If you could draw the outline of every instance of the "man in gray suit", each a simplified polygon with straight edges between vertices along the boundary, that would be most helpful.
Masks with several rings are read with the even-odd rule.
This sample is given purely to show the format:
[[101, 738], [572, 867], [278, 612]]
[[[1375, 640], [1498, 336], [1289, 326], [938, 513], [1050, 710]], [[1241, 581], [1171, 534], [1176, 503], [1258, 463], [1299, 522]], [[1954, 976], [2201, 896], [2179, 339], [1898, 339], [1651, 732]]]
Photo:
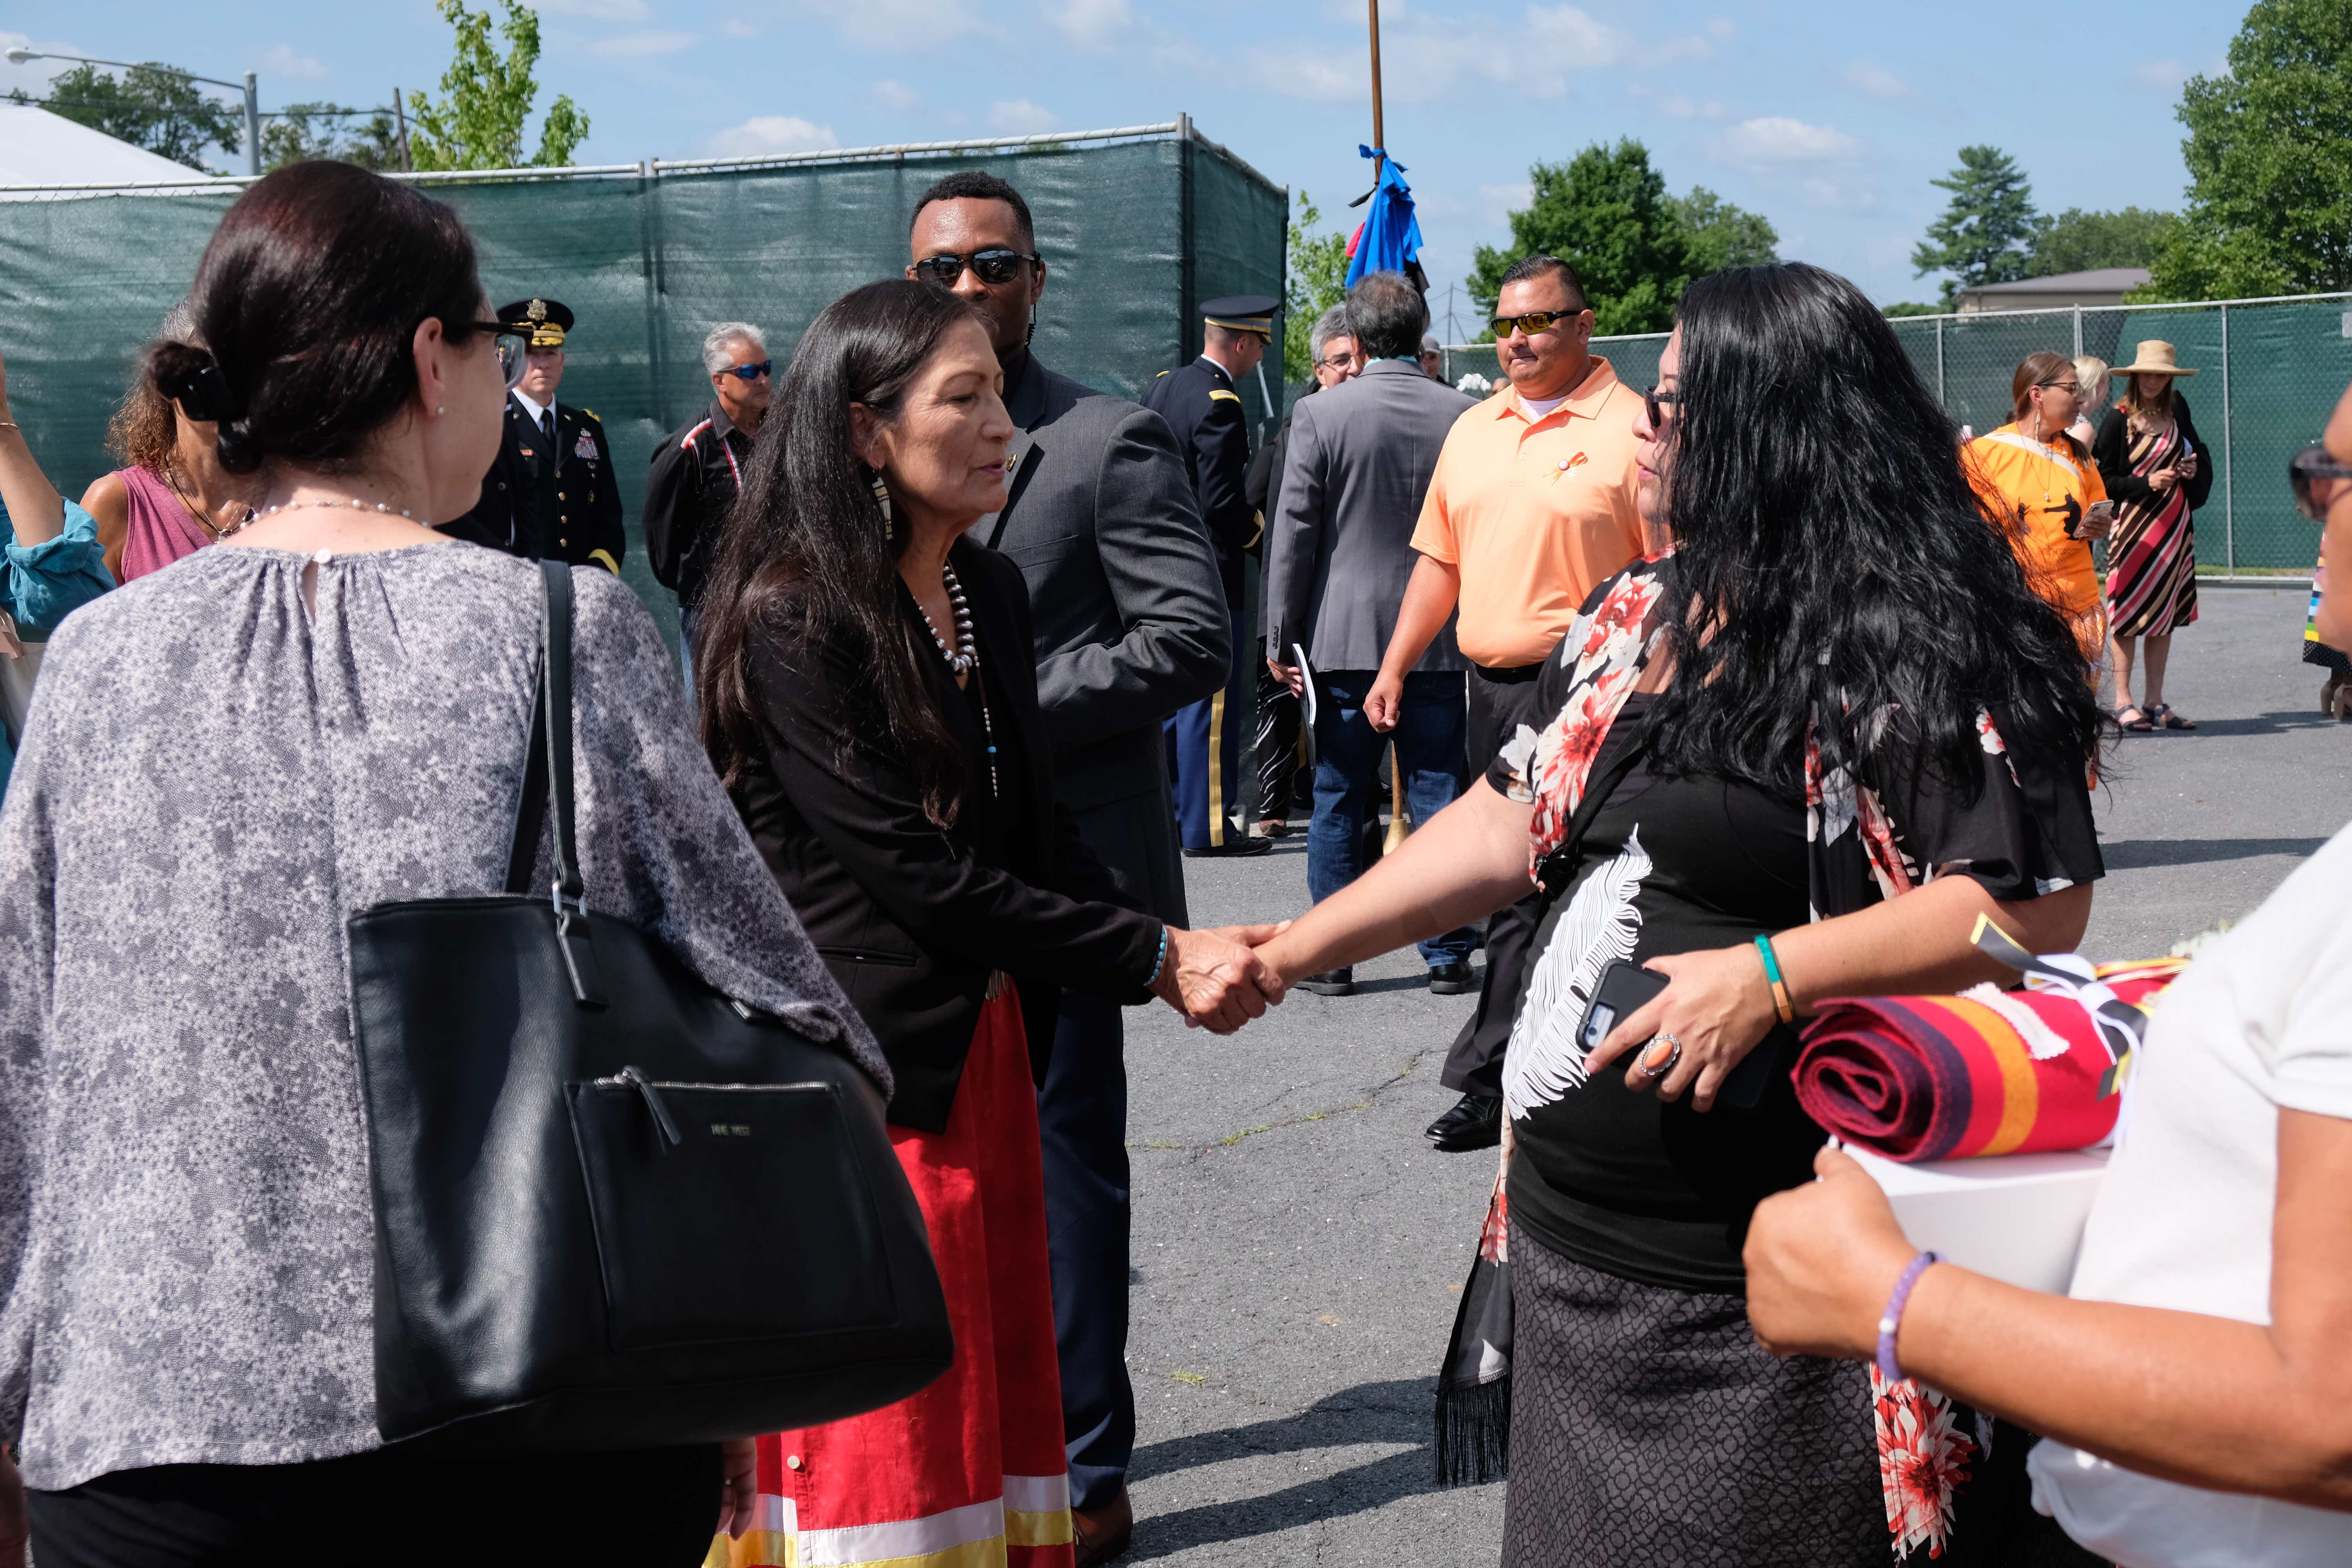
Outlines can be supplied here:
[[[1166, 716], [1223, 687], [1231, 656], [1231, 631], [1215, 556], [1174, 438], [1159, 416], [1051, 372], [1028, 349], [1046, 277], [1027, 205], [1013, 186], [986, 173], [962, 172], [941, 180], [920, 197], [911, 223], [909, 275], [950, 289], [982, 309], [1005, 375], [1004, 400], [1016, 429], [1007, 454], [1008, 502], [972, 532], [1020, 565], [1031, 595], [1039, 693], [1058, 798], [1072, 813], [1079, 834], [1141, 907], [1180, 928], [1188, 923], [1161, 723]], [[1119, 1007], [1099, 999], [1066, 992], [1039, 1106], [1064, 1411], [1079, 1568], [1123, 1551], [1133, 1524], [1124, 1480], [1134, 1441], [1134, 1400], [1125, 1368], [1129, 1262], [1126, 1095]]]
[[[1374, 732], [1363, 711], [1418, 556], [1410, 543], [1440, 451], [1454, 424], [1474, 401], [1425, 375], [1418, 355], [1429, 316], [1421, 293], [1400, 273], [1374, 273], [1352, 289], [1346, 307], [1362, 371], [1296, 405], [1268, 541], [1265, 592], [1270, 668], [1297, 689], [1304, 674], [1288, 662], [1294, 645], [1304, 645], [1318, 684], [1317, 765], [1308, 846], [1309, 891], [1319, 902], [1362, 872], [1364, 829], [1377, 813], [1380, 754], [1392, 738], [1414, 822], [1425, 822], [1467, 786], [1465, 674], [1450, 622], [1406, 679], [1400, 721], [1389, 737]], [[1474, 989], [1468, 961], [1476, 936], [1466, 927], [1419, 944], [1434, 992], [1457, 994]], [[1297, 984], [1323, 994], [1350, 994], [1353, 974], [1343, 968], [1307, 977]]]

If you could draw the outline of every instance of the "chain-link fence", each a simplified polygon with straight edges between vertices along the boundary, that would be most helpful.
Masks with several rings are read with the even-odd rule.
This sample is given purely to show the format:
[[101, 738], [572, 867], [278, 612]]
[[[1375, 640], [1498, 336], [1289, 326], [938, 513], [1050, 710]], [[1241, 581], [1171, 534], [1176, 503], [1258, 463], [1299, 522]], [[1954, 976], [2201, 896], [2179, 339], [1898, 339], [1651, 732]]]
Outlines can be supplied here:
[[[2179, 364], [2200, 373], [2176, 384], [2211, 451], [2216, 473], [2210, 498], [2197, 518], [2200, 573], [2216, 575], [2307, 574], [2315, 564], [2318, 533], [2295, 510], [2285, 479], [2285, 466], [2294, 451], [2316, 439], [2352, 375], [2352, 294], [2179, 305], [2142, 305], [1906, 318], [1891, 322], [1916, 367], [1957, 422], [1981, 435], [2009, 422], [2014, 369], [2028, 354], [2044, 350], [2130, 363], [2143, 341], [2171, 342]], [[1592, 346], [1630, 386], [1653, 385], [1666, 334], [1594, 338]], [[1446, 380], [1459, 386], [1467, 375], [1496, 384], [1501, 379], [1493, 344], [1452, 345], [1444, 350]], [[2124, 392], [2119, 382], [2110, 389], [2109, 403]]]
[[[1013, 181], [1030, 205], [1049, 276], [1034, 337], [1039, 355], [1057, 371], [1129, 396], [1200, 350], [1197, 301], [1234, 293], [1283, 293], [1287, 193], [1180, 120], [1167, 124], [1002, 141], [858, 150], [731, 163], [712, 160], [412, 178], [460, 212], [476, 239], [490, 302], [537, 296], [561, 300], [575, 311], [562, 401], [596, 411], [610, 438], [632, 533], [625, 574], [667, 623], [674, 603], [646, 572], [636, 515], [648, 458], [666, 432], [696, 416], [713, 395], [698, 358], [701, 337], [720, 321], [758, 323], [781, 363], [817, 311], [853, 286], [902, 271], [913, 202], [932, 182], [959, 168], [987, 168]], [[16, 417], [52, 479], [70, 495], [114, 467], [104, 437], [138, 353], [188, 288], [207, 237], [246, 181], [214, 180], [166, 187], [0, 188], [0, 338]], [[1278, 331], [1265, 371], [1277, 395], [1283, 384]], [[1262, 413], [1255, 377], [1242, 389], [1254, 426]]]

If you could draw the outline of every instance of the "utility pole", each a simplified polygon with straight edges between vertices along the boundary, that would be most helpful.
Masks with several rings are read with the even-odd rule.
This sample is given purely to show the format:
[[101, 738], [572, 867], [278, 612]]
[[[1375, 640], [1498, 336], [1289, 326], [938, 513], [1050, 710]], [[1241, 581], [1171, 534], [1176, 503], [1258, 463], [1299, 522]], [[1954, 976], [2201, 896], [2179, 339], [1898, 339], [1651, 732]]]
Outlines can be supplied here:
[[393, 95], [393, 106], [396, 122], [403, 173], [413, 172], [414, 168], [407, 126], [405, 120], [401, 89], [395, 86]]
[[261, 154], [259, 112], [257, 107], [257, 83], [255, 72], [244, 72], [243, 90], [248, 174], [257, 176], [261, 173]]

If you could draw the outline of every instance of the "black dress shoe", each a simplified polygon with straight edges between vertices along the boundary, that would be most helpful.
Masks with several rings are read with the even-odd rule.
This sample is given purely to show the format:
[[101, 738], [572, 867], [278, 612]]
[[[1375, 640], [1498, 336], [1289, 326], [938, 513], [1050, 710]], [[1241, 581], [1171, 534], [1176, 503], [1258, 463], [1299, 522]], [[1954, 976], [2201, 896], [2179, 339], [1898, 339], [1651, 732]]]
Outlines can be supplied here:
[[1428, 972], [1429, 989], [1433, 994], [1449, 995], [1467, 994], [1477, 990], [1477, 983], [1467, 961], [1456, 961], [1431, 965]]
[[1345, 996], [1353, 994], [1355, 989], [1351, 968], [1344, 967], [1308, 975], [1297, 983], [1299, 988], [1320, 995]]
[[1270, 839], [1251, 837], [1237, 832], [1230, 835], [1223, 845], [1182, 848], [1181, 853], [1185, 858], [1218, 858], [1255, 856], [1269, 853], [1275, 847]]
[[1500, 1097], [1466, 1094], [1425, 1131], [1425, 1136], [1442, 1152], [1468, 1152], [1496, 1147], [1500, 1142], [1502, 1102]]

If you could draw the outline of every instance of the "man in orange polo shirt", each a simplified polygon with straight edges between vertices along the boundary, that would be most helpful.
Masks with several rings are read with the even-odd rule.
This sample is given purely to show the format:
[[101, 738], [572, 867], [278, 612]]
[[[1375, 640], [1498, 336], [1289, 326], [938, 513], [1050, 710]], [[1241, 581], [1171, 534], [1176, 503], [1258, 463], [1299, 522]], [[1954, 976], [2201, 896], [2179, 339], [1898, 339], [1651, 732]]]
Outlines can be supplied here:
[[[1470, 667], [1467, 729], [1474, 777], [1533, 714], [1536, 676], [1595, 585], [1645, 552], [1636, 500], [1633, 424], [1642, 398], [1589, 350], [1595, 320], [1572, 266], [1541, 254], [1518, 260], [1502, 277], [1493, 330], [1508, 387], [1464, 414], [1453, 427], [1438, 459], [1412, 543], [1420, 554], [1365, 712], [1383, 732], [1396, 724], [1405, 677], [1459, 606], [1456, 640]], [[1488, 921], [1486, 970], [1477, 1008], [1453, 1045], [1441, 1082], [1463, 1096], [1426, 1133], [1441, 1150], [1489, 1148], [1500, 1140], [1502, 1060], [1538, 913], [1533, 897]]]

